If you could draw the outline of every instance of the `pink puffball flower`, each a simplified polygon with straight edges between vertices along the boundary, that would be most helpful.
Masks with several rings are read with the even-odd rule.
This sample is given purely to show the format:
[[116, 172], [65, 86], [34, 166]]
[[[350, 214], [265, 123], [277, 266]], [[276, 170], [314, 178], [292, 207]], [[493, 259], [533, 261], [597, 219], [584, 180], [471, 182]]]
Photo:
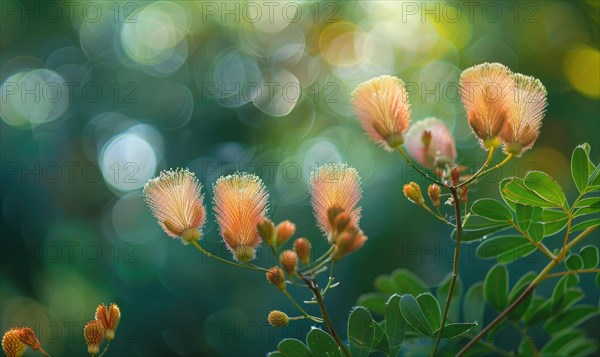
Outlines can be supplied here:
[[406, 139], [405, 144], [408, 154], [420, 164], [425, 167], [432, 168], [454, 162], [457, 158], [457, 154], [454, 137], [446, 125], [441, 120], [434, 118], [428, 118], [414, 123], [405, 136]]
[[203, 205], [203, 196], [201, 192], [201, 185], [193, 173], [186, 169], [162, 171], [159, 176], [148, 181], [144, 187], [143, 192], [146, 202], [166, 234], [174, 238], [180, 238], [184, 245], [200, 239], [200, 231], [205, 222], [206, 216], [206, 211]]
[[320, 166], [316, 171], [311, 174], [310, 182], [311, 200], [314, 212], [319, 228], [332, 240], [332, 235], [336, 230], [334, 224], [335, 218], [341, 213], [347, 213], [350, 217], [350, 222], [353, 226], [358, 227], [362, 208], [356, 207], [361, 197], [360, 178], [355, 169], [344, 164], [336, 163]]
[[268, 193], [260, 178], [256, 175], [245, 173], [237, 173], [232, 175], [219, 178], [214, 186], [214, 209], [222, 238], [236, 260], [242, 262], [247, 262], [255, 258], [255, 249], [262, 241], [257, 228], [257, 224], [266, 218], [268, 209]]
[[408, 95], [403, 82], [399, 78], [387, 75], [383, 75], [366, 81], [358, 85], [354, 90], [352, 94], [352, 104], [363, 128], [373, 142], [378, 144], [388, 151], [390, 151], [399, 146], [404, 142], [404, 135], [409, 126], [411, 112], [408, 100]]

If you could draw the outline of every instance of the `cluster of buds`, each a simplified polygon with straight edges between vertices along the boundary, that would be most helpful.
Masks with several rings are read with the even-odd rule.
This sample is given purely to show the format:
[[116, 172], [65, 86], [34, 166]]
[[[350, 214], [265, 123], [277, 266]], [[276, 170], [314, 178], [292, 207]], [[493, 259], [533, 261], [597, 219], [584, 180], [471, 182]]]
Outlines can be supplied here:
[[23, 356], [28, 346], [29, 347], [34, 350], [38, 350], [47, 356], [47, 354], [43, 349], [34, 331], [28, 327], [16, 327], [8, 330], [4, 335], [2, 339], [2, 348], [7, 357], [18, 357]]
[[100, 304], [96, 309], [95, 315], [95, 319], [87, 322], [83, 329], [83, 335], [88, 348], [88, 353], [93, 356], [98, 354], [102, 342], [105, 338], [109, 342], [115, 338], [115, 332], [118, 326], [121, 316], [120, 309], [116, 304], [112, 303], [108, 307], [104, 304]]
[[285, 244], [289, 238], [291, 238], [295, 234], [296, 230], [296, 225], [290, 221], [286, 220], [281, 222], [276, 226], [274, 224], [271, 220], [267, 218], [263, 218], [258, 222], [257, 227], [258, 232], [262, 240], [265, 245], [273, 246], [277, 248]]

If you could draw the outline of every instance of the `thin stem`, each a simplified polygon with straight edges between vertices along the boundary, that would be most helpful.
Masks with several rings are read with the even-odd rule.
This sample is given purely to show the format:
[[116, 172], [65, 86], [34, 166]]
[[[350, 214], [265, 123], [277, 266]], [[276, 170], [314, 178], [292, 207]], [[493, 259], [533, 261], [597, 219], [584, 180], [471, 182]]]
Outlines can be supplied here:
[[539, 357], [540, 353], [536, 346], [534, 341], [527, 335], [527, 329], [526, 327], [522, 329], [520, 328], [518, 320], [516, 323], [515, 321], [515, 327], [519, 332], [524, 340], [526, 340], [528, 345], [529, 345], [532, 350], [535, 357]]
[[559, 253], [559, 257], [561, 258], [565, 256], [566, 252], [566, 248], [568, 241], [570, 230], [572, 225], [573, 217], [570, 211], [565, 211], [568, 215], [568, 220], [566, 232], [561, 252]]
[[[484, 340], [479, 342], [480, 345], [485, 348], [491, 352], [494, 352], [504, 357], [512, 357], [513, 355], [512, 353], [503, 349], [499, 347], [498, 347], [492, 343]], [[467, 339], [472, 338], [472, 336], [466, 335], [461, 335], [462, 338], [466, 338]]]
[[557, 273], [549, 274], [543, 279], [548, 279], [562, 276], [567, 275], [571, 275], [589, 273], [599, 273], [600, 269], [595, 268], [597, 269], [587, 269], [568, 271], [561, 272]]
[[511, 220], [510, 222], [511, 224], [518, 232], [538, 249], [552, 260], [556, 260], [557, 258], [543, 243], [539, 243], [532, 239], [528, 233], [524, 231], [516, 224]]
[[[426, 205], [425, 204], [421, 206], [431, 214], [439, 220], [453, 227], [455, 227], [455, 225], [450, 222], [440, 215], [441, 214], [436, 213], [432, 210]], [[438, 211], [439, 213], [439, 209], [438, 207]]]
[[351, 355], [347, 348], [343, 343], [336, 332], [330, 319], [328, 314], [322, 297], [319, 289], [315, 280], [311, 278], [307, 278], [301, 274], [300, 277], [307, 285], [312, 291], [321, 311], [323, 319], [328, 327], [329, 331], [336, 342], [346, 357], [351, 357]]
[[284, 289], [285, 290], [281, 290], [284, 294], [293, 304], [300, 312], [303, 316], [312, 320], [318, 323], [322, 323], [324, 321], [321, 319], [313, 316], [307, 313], [296, 301], [289, 293], [288, 291]]
[[396, 148], [401, 155], [407, 163], [423, 176], [434, 183], [444, 187], [448, 187], [449, 186], [445, 184], [430, 176], [415, 164], [412, 161], [406, 154], [402, 148], [401, 146], [397, 146]]
[[322, 272], [321, 269], [326, 270], [326, 265], [332, 261], [330, 257], [329, 257], [316, 266], [312, 268], [307, 272], [311, 274], [312, 275], [316, 275]]
[[334, 265], [335, 261], [332, 260], [330, 266], [330, 273], [326, 287], [325, 287], [321, 293], [323, 297], [325, 296], [328, 291], [332, 286], [332, 283], [334, 279]]
[[101, 357], [105, 355], [105, 354], [108, 350], [110, 343], [111, 342], [107, 342], [107, 343], [103, 351], [101, 351], [103, 352], [99, 354], [98, 357]]
[[328, 250], [328, 251], [318, 258], [313, 262], [304, 267], [302, 274], [304, 274], [307, 272], [311, 271], [314, 267], [318, 265], [324, 260], [328, 258], [333, 252], [336, 246], [332, 245]]
[[45, 357], [51, 357], [49, 353], [45, 351], [41, 346], [39, 349], [39, 352]]
[[[476, 179], [488, 166], [492, 159], [495, 148], [493, 145], [489, 150], [488, 153], [486, 160], [484, 163], [473, 176], [467, 180], [467, 182], [462, 184], [467, 184], [472, 181]], [[461, 186], [463, 185], [459, 185], [459, 187]]]
[[460, 203], [456, 187], [450, 187], [453, 198], [456, 214], [456, 230], [457, 234], [453, 262], [453, 270], [447, 297], [446, 299], [446, 303], [442, 317], [440, 328], [437, 336], [435, 345], [432, 356], [437, 354], [443, 333], [453, 295], [453, 291], [458, 277], [458, 270], [460, 254], [462, 235], [463, 228], [462, 225]]
[[209, 257], [217, 260], [224, 263], [228, 264], [232, 266], [244, 268], [252, 270], [267, 272], [268, 270], [261, 267], [256, 266], [252, 264], [246, 264], [246, 265], [233, 262], [217, 256], [207, 251], [199, 245], [197, 241], [193, 241], [192, 244], [200, 251], [204, 254]]
[[488, 169], [483, 171], [478, 171], [478, 173], [467, 180], [459, 184], [458, 187], [461, 187], [466, 185], [470, 183], [476, 179], [484, 176], [492, 171], [497, 169], [501, 167], [511, 160], [513, 156], [513, 154], [508, 154], [506, 158], [504, 160]]
[[[530, 284], [522, 294], [508, 307], [489, 324], [484, 328], [466, 345], [460, 350], [456, 356], [457, 357], [463, 356], [466, 352], [474, 346], [493, 328], [500, 323], [503, 319], [526, 299], [528, 295], [532, 293], [536, 286], [540, 284], [548, 276], [550, 271], [561, 262], [560, 256], [555, 260], [551, 260], [547, 265]], [[570, 250], [570, 249], [600, 226], [600, 225], [594, 225], [586, 229], [573, 239], [566, 247], [566, 251]]]

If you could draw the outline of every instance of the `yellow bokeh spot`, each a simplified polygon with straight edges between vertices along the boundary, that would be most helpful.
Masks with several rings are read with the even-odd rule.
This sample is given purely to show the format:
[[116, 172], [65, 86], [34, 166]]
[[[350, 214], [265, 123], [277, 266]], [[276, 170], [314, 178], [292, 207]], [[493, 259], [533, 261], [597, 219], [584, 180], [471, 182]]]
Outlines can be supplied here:
[[579, 46], [567, 55], [565, 62], [565, 75], [572, 86], [578, 91], [590, 97], [596, 98], [600, 97], [600, 52], [596, 49], [586, 46]]
[[319, 47], [322, 56], [328, 63], [342, 67], [355, 65], [360, 62], [360, 56], [357, 55], [356, 50], [356, 34], [357, 28], [354, 24], [347, 22], [339, 22], [327, 26], [321, 33], [319, 39]]

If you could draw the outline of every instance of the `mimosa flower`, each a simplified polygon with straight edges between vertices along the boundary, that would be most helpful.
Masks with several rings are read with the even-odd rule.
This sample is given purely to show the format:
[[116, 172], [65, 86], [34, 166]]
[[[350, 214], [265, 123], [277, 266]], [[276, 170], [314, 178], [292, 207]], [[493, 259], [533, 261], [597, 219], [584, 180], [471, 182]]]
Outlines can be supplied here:
[[83, 332], [84, 338], [88, 347], [88, 353], [95, 355], [99, 353], [99, 346], [103, 339], [104, 335], [104, 330], [103, 326], [101, 322], [97, 320], [90, 320], [84, 327]]
[[41, 347], [40, 343], [35, 333], [31, 328], [27, 327], [23, 327], [23, 328], [18, 329], [19, 337], [20, 341], [30, 347], [34, 350], [39, 350]]
[[114, 339], [115, 335], [115, 331], [119, 323], [121, 316], [120, 310], [117, 305], [113, 303], [108, 306], [101, 304], [97, 307], [95, 315], [96, 320], [101, 322], [105, 330], [105, 338], [110, 341]]
[[222, 237], [228, 248], [233, 254], [237, 261], [246, 262], [255, 258], [255, 249], [262, 242], [256, 225], [267, 216], [268, 194], [260, 178], [256, 175], [244, 173], [238, 173], [219, 178], [214, 186], [214, 208]]
[[404, 142], [404, 135], [409, 126], [411, 113], [406, 90], [403, 82], [399, 78], [387, 75], [383, 75], [366, 81], [358, 85], [354, 90], [352, 94], [352, 104], [363, 128], [371, 139], [388, 151], [392, 151], [396, 147], [400, 145]]
[[21, 340], [19, 334], [20, 328], [11, 328], [3, 335], [2, 342], [2, 346], [3, 350], [7, 357], [21, 357], [24, 353], [27, 346]]
[[446, 125], [441, 120], [434, 118], [427, 118], [413, 124], [406, 135], [406, 146], [408, 154], [420, 164], [425, 167], [432, 168], [436, 166], [454, 162], [457, 156], [454, 137]]
[[527, 76], [520, 74], [513, 74], [514, 86], [511, 98], [508, 102], [508, 119], [501, 132], [500, 136], [503, 142], [505, 152], [519, 156], [524, 152], [530, 149], [537, 139], [547, 104], [547, 91], [541, 82], [533, 77]]
[[460, 78], [460, 86], [461, 98], [466, 111], [468, 121], [474, 133], [479, 139], [483, 147], [487, 149], [499, 146], [500, 142], [498, 137], [507, 119], [506, 107], [506, 103], [510, 96], [510, 92], [513, 81], [510, 70], [504, 65], [497, 63], [484, 63], [469, 68], [463, 71]]
[[203, 196], [201, 193], [201, 185], [193, 173], [186, 169], [162, 171], [158, 177], [150, 180], [144, 187], [143, 192], [147, 203], [151, 210], [153, 215], [157, 218], [159, 224], [168, 235], [175, 238], [179, 237], [184, 244], [188, 244], [200, 238], [200, 229], [204, 225], [206, 217], [206, 211], [203, 205]]
[[361, 197], [360, 179], [355, 169], [344, 164], [335, 163], [323, 165], [311, 174], [310, 183], [313, 210], [319, 227], [328, 237], [330, 241], [333, 239], [332, 234], [335, 230], [334, 221], [338, 214], [344, 212], [350, 215], [351, 225], [358, 226], [360, 218], [361, 209], [356, 207]]

